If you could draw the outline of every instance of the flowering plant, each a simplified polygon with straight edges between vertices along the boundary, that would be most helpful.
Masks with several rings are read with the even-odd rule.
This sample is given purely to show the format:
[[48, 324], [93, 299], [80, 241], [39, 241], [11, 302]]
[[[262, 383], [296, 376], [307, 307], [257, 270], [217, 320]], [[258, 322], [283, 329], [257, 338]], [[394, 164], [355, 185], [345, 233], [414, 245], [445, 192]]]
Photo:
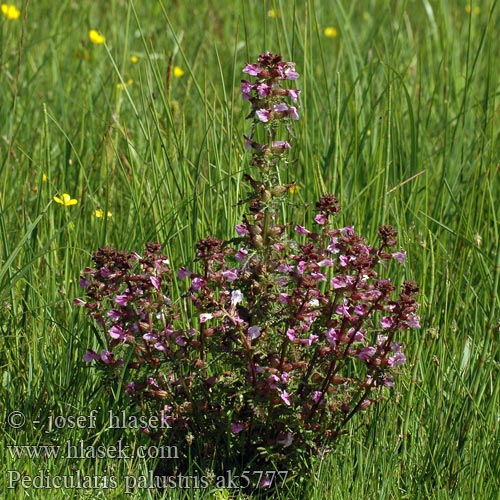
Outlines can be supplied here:
[[[393, 377], [406, 359], [396, 335], [399, 331], [419, 327], [416, 283], [406, 281], [399, 292], [391, 280], [380, 275], [389, 261], [404, 262], [405, 252], [395, 250], [397, 233], [389, 225], [379, 228], [379, 244], [371, 247], [351, 226], [334, 228], [331, 219], [341, 210], [335, 196], [326, 194], [316, 203], [315, 230], [278, 222], [280, 204], [291, 186], [279, 183], [279, 168], [286, 163], [291, 144], [291, 123], [299, 118], [297, 104], [300, 91], [286, 88], [287, 81], [299, 78], [293, 63], [282, 61], [281, 57], [268, 52], [242, 70], [256, 80], [242, 80], [242, 97], [250, 102], [252, 125], [246, 140], [259, 179], [246, 175], [250, 185], [249, 212], [236, 228], [237, 236], [228, 242], [209, 236], [196, 245], [197, 262], [193, 268], [181, 267], [175, 276], [158, 243], [148, 243], [143, 256], [102, 247], [93, 257], [94, 267], [85, 268], [81, 279], [87, 298], [76, 302], [86, 308], [104, 332], [105, 348], [99, 353], [89, 349], [83, 358], [118, 376], [131, 397], [146, 410], [162, 414], [169, 428], [160, 437], [171, 445], [187, 442], [190, 455], [211, 461], [217, 467], [267, 468], [271, 466], [300, 472], [314, 454], [326, 454], [353, 416], [381, 399], [383, 389], [394, 384]], [[186, 281], [185, 294], [176, 297], [175, 279]]]

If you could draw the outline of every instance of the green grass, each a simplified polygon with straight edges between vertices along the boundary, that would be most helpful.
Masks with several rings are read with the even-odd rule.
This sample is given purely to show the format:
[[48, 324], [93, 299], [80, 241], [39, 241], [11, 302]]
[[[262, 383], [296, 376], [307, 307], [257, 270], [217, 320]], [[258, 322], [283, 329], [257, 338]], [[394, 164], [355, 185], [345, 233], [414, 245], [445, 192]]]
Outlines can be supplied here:
[[[9, 473], [1, 472], [2, 499], [124, 498], [124, 476], [138, 476], [155, 466], [152, 461], [85, 459], [79, 460], [12, 458], [7, 445], [61, 444], [82, 439], [111, 446], [122, 437], [134, 444], [136, 433], [106, 429], [105, 416], [110, 408], [126, 408], [127, 400], [81, 360], [87, 346], [97, 346], [98, 337], [81, 311], [71, 305], [80, 294], [78, 272], [89, 264], [92, 252], [106, 244], [140, 252], [147, 240], [163, 242], [174, 266], [187, 264], [193, 256], [195, 242], [208, 233], [229, 239], [242, 213], [242, 174], [250, 167], [242, 137], [247, 130], [248, 105], [239, 98], [241, 67], [268, 49], [296, 62], [301, 76], [301, 118], [295, 126], [295, 160], [284, 176], [302, 186], [286, 215], [300, 224], [311, 220], [305, 207], [326, 191], [336, 193], [344, 207], [339, 223], [350, 224], [373, 241], [380, 223], [392, 224], [400, 232], [401, 246], [409, 252], [404, 274], [421, 285], [421, 331], [409, 333], [405, 339], [408, 362], [391, 398], [356, 421], [333, 455], [312, 471], [306, 497], [316, 499], [496, 499], [500, 490], [499, 405], [500, 147], [500, 46], [498, 42], [500, 7], [498, 0], [475, 1], [470, 10], [462, 0], [228, 2], [223, 0], [199, 1], [19, 2], [20, 19], [0, 19], [0, 322], [1, 420], [14, 410], [26, 414], [27, 425], [18, 431], [4, 424], [0, 452], [5, 469], [33, 477], [42, 469], [53, 475], [116, 475], [119, 487], [106, 490], [8, 488]], [[100, 428], [45, 431], [49, 416], [86, 415], [99, 408]], [[229, 498], [229, 491], [171, 491], [165, 498]], [[65, 191], [79, 202], [66, 209], [51, 200]], [[88, 29], [99, 29], [107, 38], [106, 45], [90, 45]], [[183, 77], [166, 77], [169, 61], [186, 71]], [[99, 208], [112, 212], [110, 219], [97, 219], [92, 213]], [[125, 498], [154, 498], [145, 488]], [[327, 25], [338, 28], [338, 38], [324, 36]], [[267, 16], [270, 8], [281, 11], [279, 17]], [[293, 488], [281, 497], [295, 498]], [[122, 91], [116, 85], [134, 81]]]

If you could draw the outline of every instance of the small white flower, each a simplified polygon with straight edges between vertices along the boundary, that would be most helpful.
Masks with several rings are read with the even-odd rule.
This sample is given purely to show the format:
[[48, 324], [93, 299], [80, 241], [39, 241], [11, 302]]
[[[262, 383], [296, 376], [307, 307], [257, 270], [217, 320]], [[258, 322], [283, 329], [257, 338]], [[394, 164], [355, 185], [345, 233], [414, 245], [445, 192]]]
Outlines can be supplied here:
[[241, 291], [239, 290], [234, 290], [231, 294], [231, 304], [234, 306], [239, 303], [242, 302], [243, 298], [243, 295]]

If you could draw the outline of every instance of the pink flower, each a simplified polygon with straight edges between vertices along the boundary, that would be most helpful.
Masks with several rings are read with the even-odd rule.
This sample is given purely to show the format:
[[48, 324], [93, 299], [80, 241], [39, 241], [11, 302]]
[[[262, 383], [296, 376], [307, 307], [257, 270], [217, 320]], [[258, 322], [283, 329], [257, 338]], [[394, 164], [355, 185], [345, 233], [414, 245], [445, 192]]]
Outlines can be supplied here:
[[127, 336], [125, 332], [123, 331], [122, 327], [118, 325], [115, 325], [111, 327], [109, 331], [109, 335], [113, 338], [119, 340], [126, 340]]
[[182, 335], [178, 335], [175, 340], [176, 344], [180, 346], [185, 346], [186, 344], [186, 338]]
[[236, 231], [239, 236], [244, 236], [248, 235], [248, 230], [246, 226], [247, 225], [239, 224], [241, 225], [236, 225], [235, 228]]
[[343, 288], [348, 285], [347, 284], [345, 281], [343, 276], [334, 276], [330, 281], [331, 284], [333, 288], [337, 290], [340, 288]]
[[302, 91], [294, 89], [289, 89], [287, 92], [288, 94], [291, 98], [293, 102], [297, 102], [299, 94]]
[[320, 225], [326, 225], [328, 222], [328, 217], [323, 214], [319, 214], [315, 216], [315, 222]]
[[157, 335], [152, 332], [147, 332], [141, 337], [145, 340], [151, 342], [153, 342], [157, 340]]
[[337, 329], [331, 328], [327, 331], [326, 335], [326, 339], [332, 346], [336, 346], [336, 343], [339, 341], [340, 337], [340, 331]]
[[277, 375], [273, 374], [271, 374], [268, 378], [267, 380], [271, 389], [278, 389], [276, 383], [280, 381], [279, 377]]
[[288, 264], [282, 263], [281, 264], [277, 266], [276, 271], [280, 273], [289, 273], [293, 271], [293, 266]]
[[280, 77], [284, 79], [293, 80], [298, 79], [300, 75], [295, 71], [295, 63], [291, 62], [280, 62], [278, 66], [278, 70], [280, 74]]
[[287, 112], [293, 120], [299, 120], [300, 117], [299, 116], [297, 110], [297, 108], [293, 106], [291, 106], [288, 110]]
[[365, 339], [365, 333], [367, 333], [363, 330], [355, 330], [355, 328], [350, 328], [347, 333], [348, 337], [350, 338], [354, 337], [354, 341], [363, 342]]
[[312, 334], [308, 337], [310, 338], [302, 339], [300, 339], [300, 344], [305, 345], [307, 345], [309, 348], [319, 337], [316, 335]]
[[407, 326], [411, 328], [417, 328], [417, 329], [421, 328], [421, 326], [419, 322], [419, 316], [414, 313], [412, 313], [408, 315], [408, 318], [405, 323], [406, 323]]
[[369, 346], [363, 348], [359, 350], [358, 355], [358, 359], [361, 361], [367, 362], [368, 361], [374, 356], [376, 352], [376, 348], [373, 346]]
[[323, 273], [317, 272], [311, 272], [311, 277], [317, 280], [318, 281], [326, 281], [326, 277]]
[[280, 395], [280, 397], [284, 402], [287, 406], [290, 406], [290, 394], [286, 391], [282, 391]]
[[406, 252], [404, 251], [400, 251], [392, 254], [392, 257], [396, 259], [400, 264], [404, 264], [406, 259]]
[[111, 271], [106, 267], [102, 267], [100, 270], [100, 274], [103, 278], [107, 278], [111, 275]]
[[289, 340], [294, 341], [296, 338], [296, 333], [294, 329], [290, 328], [288, 328], [286, 334], [289, 339]]
[[118, 311], [116, 309], [112, 309], [107, 312], [108, 318], [109, 316], [111, 320], [115, 322], [119, 320], [122, 316], [122, 314]]
[[304, 227], [299, 225], [296, 225], [294, 229], [300, 235], [308, 235], [312, 233]]
[[128, 294], [124, 293], [124, 294], [117, 295], [115, 298], [115, 302], [119, 305], [123, 307], [127, 306], [128, 302], [129, 302], [133, 299]]
[[257, 76], [263, 72], [264, 70], [257, 64], [247, 64], [243, 70], [241, 71], [248, 74], [252, 76]]
[[349, 305], [348, 301], [344, 298], [342, 304], [337, 307], [336, 309], [336, 313], [339, 314], [348, 319], [352, 317], [349, 311]]
[[241, 89], [243, 100], [249, 100], [251, 97], [251, 92], [253, 88], [254, 87], [252, 83], [246, 80], [242, 80], [241, 83]]
[[340, 250], [338, 247], [338, 238], [336, 237], [332, 237], [327, 248], [328, 251], [335, 254], [340, 252]]
[[269, 122], [270, 118], [270, 111], [266, 109], [260, 109], [256, 111], [256, 114], [260, 121], [265, 122]]
[[150, 280], [154, 288], [158, 291], [160, 290], [161, 280], [156, 276], [152, 276], [151, 275]]
[[233, 281], [237, 279], [238, 277], [237, 270], [233, 269], [232, 269], [222, 272], [222, 275], [225, 279], [229, 281]]
[[333, 266], [333, 262], [332, 259], [328, 258], [326, 258], [317, 263], [319, 266], [324, 267], [329, 267]]
[[214, 317], [212, 313], [204, 313], [200, 314], [200, 323], [204, 323], [209, 320], [213, 318]]
[[345, 227], [340, 229], [341, 234], [342, 234], [345, 236], [353, 236], [354, 234], [354, 227], [352, 226], [347, 226]]
[[392, 356], [388, 358], [388, 364], [390, 367], [394, 367], [396, 365], [403, 365], [406, 361], [406, 359], [405, 355], [401, 352], [397, 352]]
[[297, 265], [297, 272], [301, 274], [305, 273], [304, 272], [307, 268], [307, 262], [305, 261], [300, 261]]
[[391, 317], [386, 316], [381, 318], [381, 326], [386, 329], [391, 328], [394, 324], [394, 319]]
[[351, 258], [347, 256], [343, 255], [340, 255], [339, 258], [340, 263], [342, 267], [346, 267], [351, 260]]
[[259, 96], [259, 97], [263, 98], [268, 97], [271, 91], [271, 86], [267, 84], [263, 83], [261, 83], [257, 85], [257, 92]]
[[280, 293], [278, 299], [281, 304], [284, 305], [288, 303], [289, 295], [286, 293]]
[[272, 144], [273, 153], [274, 152], [278, 153], [282, 153], [286, 150], [290, 149], [291, 147], [290, 143], [287, 141], [274, 141]]
[[231, 294], [231, 305], [234, 306], [243, 301], [243, 293], [239, 290], [233, 290]]
[[180, 267], [178, 271], [178, 278], [180, 279], [184, 279], [192, 275], [191, 271], [188, 268], [184, 267]]
[[199, 277], [195, 277], [192, 281], [191, 285], [192, 287], [195, 291], [198, 291], [205, 286], [205, 281], [203, 278]]
[[94, 360], [99, 360], [100, 358], [100, 356], [92, 350], [88, 349], [83, 357], [83, 361], [88, 362], [90, 362]]
[[248, 250], [247, 250], [243, 248], [237, 251], [235, 255], [235, 259], [239, 262], [244, 262], [248, 257]]
[[364, 316], [367, 312], [367, 307], [363, 304], [359, 304], [355, 306], [354, 313], [359, 316]]
[[300, 74], [295, 71], [293, 67], [289, 66], [285, 71], [285, 75], [286, 79], [290, 80], [294, 80], [299, 78]]
[[250, 340], [254, 340], [258, 338], [261, 334], [261, 330], [259, 326], [250, 326], [248, 329], [247, 334], [247, 338]]
[[103, 349], [100, 354], [100, 358], [102, 362], [103, 362], [106, 364], [112, 364], [114, 361], [114, 357], [112, 353], [110, 351]]
[[90, 286], [91, 282], [89, 279], [82, 277], [81, 276], [79, 283], [80, 287], [84, 288], [88, 288]]
[[240, 422], [235, 422], [231, 423], [231, 432], [235, 434], [237, 434], [241, 432], [245, 429], [245, 424], [244, 424]]
[[276, 112], [287, 112], [289, 108], [288, 108], [287, 104], [283, 103], [279, 103], [275, 105], [274, 106], [273, 110]]
[[314, 403], [319, 403], [322, 398], [323, 394], [321, 391], [314, 391], [314, 392], [311, 399], [312, 399]]

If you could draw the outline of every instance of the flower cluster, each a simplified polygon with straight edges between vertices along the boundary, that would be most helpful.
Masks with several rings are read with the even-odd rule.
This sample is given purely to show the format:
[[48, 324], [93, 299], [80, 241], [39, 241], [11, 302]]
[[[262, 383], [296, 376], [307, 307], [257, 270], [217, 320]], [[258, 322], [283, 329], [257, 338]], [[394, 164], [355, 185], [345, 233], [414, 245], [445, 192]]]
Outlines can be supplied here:
[[291, 121], [299, 119], [297, 103], [301, 90], [284, 88], [286, 81], [299, 79], [299, 75], [295, 70], [295, 63], [282, 61], [282, 57], [268, 52], [259, 56], [257, 63], [246, 65], [242, 72], [254, 77], [256, 81], [242, 80], [241, 89], [243, 98], [251, 103], [252, 110], [248, 117], [252, 119], [251, 131], [246, 137], [246, 148], [253, 150], [252, 165], [258, 169], [260, 180], [254, 180], [249, 174], [245, 176], [253, 190], [249, 209], [252, 214], [252, 221], [245, 220], [245, 231], [251, 233], [253, 246], [257, 248], [268, 245], [281, 236], [284, 228], [276, 224], [276, 219], [280, 200], [294, 184], [281, 185], [279, 181], [279, 169], [282, 163], [286, 163], [291, 147]]
[[[296, 100], [299, 91], [282, 88], [282, 82], [298, 78], [294, 65], [268, 52], [260, 56], [257, 64], [248, 64], [243, 71], [257, 78], [254, 83], [243, 80], [243, 97], [252, 103], [252, 129], [247, 141], [259, 179], [246, 175], [250, 185], [249, 212], [235, 229], [238, 236], [228, 242], [209, 236], [196, 244], [196, 263], [173, 272], [159, 244], [149, 243], [143, 256], [102, 247], [93, 257], [94, 267], [85, 268], [80, 282], [87, 295], [75, 303], [85, 307], [104, 333], [105, 347], [99, 352], [90, 349], [83, 358], [118, 376], [129, 394], [143, 409], [163, 415], [170, 428], [161, 438], [174, 446], [186, 441], [186, 453], [224, 469], [238, 467], [269, 470], [269, 464], [299, 473], [314, 455], [327, 453], [353, 416], [380, 400], [406, 359], [397, 332], [419, 327], [416, 283], [406, 281], [399, 290], [384, 274], [390, 262], [405, 262], [406, 253], [397, 249], [397, 234], [390, 225], [379, 228], [379, 244], [372, 246], [350, 226], [335, 228], [332, 220], [341, 209], [335, 196], [326, 194], [317, 202], [314, 231], [303, 226], [277, 223], [277, 204], [290, 188], [277, 183], [277, 171], [291, 145], [288, 140], [275, 136], [297, 111], [285, 112], [283, 99]], [[264, 128], [264, 143], [255, 141], [259, 124]], [[270, 119], [262, 120], [264, 110]]]
[[19, 18], [21, 13], [20, 11], [15, 5], [11, 4], [1, 4], [1, 11], [5, 18], [9, 20], [14, 20]]

